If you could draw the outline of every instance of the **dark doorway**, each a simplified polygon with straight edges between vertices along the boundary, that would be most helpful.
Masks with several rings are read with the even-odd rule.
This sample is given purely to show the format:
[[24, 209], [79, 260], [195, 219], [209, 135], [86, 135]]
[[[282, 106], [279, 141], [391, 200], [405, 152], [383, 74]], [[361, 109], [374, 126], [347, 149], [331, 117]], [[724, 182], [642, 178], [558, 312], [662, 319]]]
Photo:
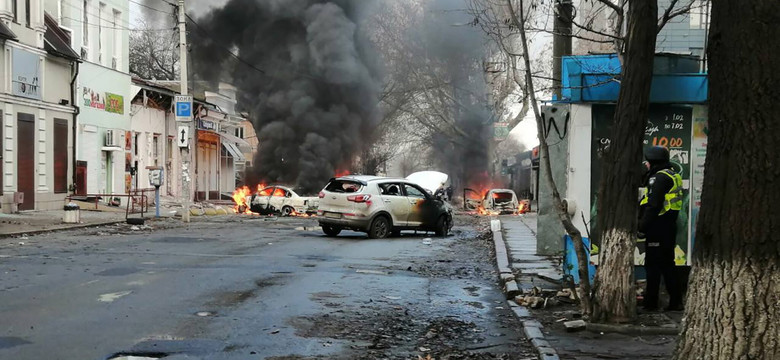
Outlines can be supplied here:
[[76, 161], [76, 167], [75, 194], [78, 195], [87, 195], [87, 161]]
[[54, 139], [53, 143], [54, 147], [54, 193], [66, 193], [67, 189], [69, 162], [68, 155], [69, 153], [67, 148], [69, 135], [68, 121], [63, 119], [54, 119]]
[[18, 170], [17, 177], [18, 191], [24, 193], [24, 202], [20, 205], [19, 210], [34, 210], [35, 206], [35, 130], [34, 115], [19, 113], [17, 116], [17, 125], [18, 129], [17, 140], [17, 162]]

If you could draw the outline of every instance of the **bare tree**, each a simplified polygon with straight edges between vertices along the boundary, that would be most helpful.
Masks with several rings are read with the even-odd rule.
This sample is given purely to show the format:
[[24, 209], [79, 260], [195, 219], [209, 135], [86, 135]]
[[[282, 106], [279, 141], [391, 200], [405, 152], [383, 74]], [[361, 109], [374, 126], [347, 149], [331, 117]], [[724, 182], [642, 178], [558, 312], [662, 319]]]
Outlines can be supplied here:
[[130, 73], [143, 79], [164, 80], [174, 80], [178, 78], [178, 71], [179, 54], [177, 36], [175, 32], [161, 31], [158, 29], [154, 29], [147, 23], [141, 20], [136, 30], [130, 32], [129, 62]]
[[777, 161], [780, 157], [780, 124], [777, 120], [780, 105], [775, 96], [780, 76], [776, 68], [780, 51], [779, 2], [775, 0], [757, 0], [749, 2], [734, 0], [712, 1], [712, 17], [709, 52], [709, 130], [701, 208], [696, 231], [696, 246], [683, 326], [674, 359], [746, 359], [761, 360], [780, 359], [780, 248], [778, 238], [780, 230], [780, 213], [776, 208], [780, 198], [777, 188]]

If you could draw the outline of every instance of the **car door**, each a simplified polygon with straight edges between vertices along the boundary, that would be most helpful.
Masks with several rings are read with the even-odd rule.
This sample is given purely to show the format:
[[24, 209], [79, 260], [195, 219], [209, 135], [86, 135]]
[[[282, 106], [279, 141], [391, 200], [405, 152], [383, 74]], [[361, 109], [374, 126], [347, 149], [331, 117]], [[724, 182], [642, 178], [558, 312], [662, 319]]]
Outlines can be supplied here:
[[392, 182], [378, 184], [381, 198], [387, 211], [391, 214], [392, 220], [394, 226], [407, 226], [407, 221], [411, 207], [409, 200], [404, 196], [403, 189], [400, 183]]
[[403, 186], [407, 201], [411, 207], [409, 213], [407, 222], [409, 227], [419, 227], [428, 220], [429, 210], [428, 198], [426, 195], [424, 190], [412, 184], [405, 183]]

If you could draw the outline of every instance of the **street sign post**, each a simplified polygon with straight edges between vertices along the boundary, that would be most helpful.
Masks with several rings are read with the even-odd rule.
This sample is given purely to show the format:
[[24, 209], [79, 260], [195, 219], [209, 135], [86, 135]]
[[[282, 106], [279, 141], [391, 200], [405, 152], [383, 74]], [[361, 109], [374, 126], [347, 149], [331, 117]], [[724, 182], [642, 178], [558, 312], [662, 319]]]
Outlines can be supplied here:
[[179, 125], [178, 128], [176, 136], [177, 136], [177, 142], [179, 147], [182, 148], [188, 148], [190, 126], [188, 125]]
[[193, 110], [193, 97], [190, 95], [175, 95], [175, 113], [176, 121], [186, 121], [188, 122], [192, 120]]

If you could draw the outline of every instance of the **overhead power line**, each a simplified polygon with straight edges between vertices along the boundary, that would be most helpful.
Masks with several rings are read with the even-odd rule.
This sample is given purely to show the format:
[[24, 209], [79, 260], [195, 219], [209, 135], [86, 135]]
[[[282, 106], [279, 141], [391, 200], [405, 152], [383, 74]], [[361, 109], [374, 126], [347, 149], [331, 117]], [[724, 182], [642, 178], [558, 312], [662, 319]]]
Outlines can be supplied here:
[[[247, 61], [243, 59], [232, 51], [223, 45], [218, 42], [213, 42], [216, 44], [223, 49], [223, 50], [243, 64], [265, 75], [265, 71], [259, 68]], [[205, 36], [209, 36], [209, 33], [198, 24], [193, 18], [186, 14], [185, 13], [186, 18]], [[160, 1], [168, 2], [164, 0]]]
[[[173, 15], [173, 12], [162, 10], [149, 6], [137, 1], [133, 0], [129, 0], [129, 2], [133, 3], [142, 7], [165, 14]], [[168, 3], [169, 5], [171, 4], [169, 3]]]

